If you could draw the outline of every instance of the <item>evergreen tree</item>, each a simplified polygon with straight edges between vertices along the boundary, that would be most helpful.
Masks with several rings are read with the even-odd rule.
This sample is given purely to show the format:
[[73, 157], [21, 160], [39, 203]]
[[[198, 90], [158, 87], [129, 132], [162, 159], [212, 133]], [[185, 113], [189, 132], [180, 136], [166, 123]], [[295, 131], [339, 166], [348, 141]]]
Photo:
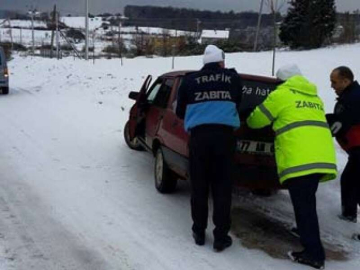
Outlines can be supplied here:
[[311, 33], [312, 33], [311, 40], [312, 47], [318, 48], [322, 46], [324, 42], [332, 37], [336, 24], [336, 13], [335, 0], [318, 0], [313, 2], [312, 12], [313, 18], [312, 16]]
[[291, 6], [280, 28], [280, 38], [284, 44], [288, 45], [292, 48], [316, 48], [321, 47], [326, 40], [331, 37], [335, 27], [336, 19], [336, 10], [334, 0], [293, 0], [290, 2]]
[[287, 14], [282, 23], [280, 27], [280, 34], [279, 36], [281, 40], [285, 45], [289, 45], [292, 48], [296, 48], [301, 47], [302, 41], [304, 37], [301, 37], [304, 33], [306, 22], [306, 16], [310, 0], [292, 0], [290, 3], [290, 7]]

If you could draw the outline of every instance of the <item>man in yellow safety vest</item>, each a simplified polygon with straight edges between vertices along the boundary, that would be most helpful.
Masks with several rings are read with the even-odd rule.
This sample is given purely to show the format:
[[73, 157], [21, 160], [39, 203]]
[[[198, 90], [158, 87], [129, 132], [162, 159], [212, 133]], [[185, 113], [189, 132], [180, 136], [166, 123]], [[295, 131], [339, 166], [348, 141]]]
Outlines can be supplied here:
[[304, 247], [304, 251], [296, 252], [291, 251], [287, 254], [293, 261], [320, 269], [324, 268], [325, 255], [320, 237], [318, 219], [316, 209], [316, 193], [319, 182], [330, 180], [335, 178], [337, 174], [335, 152], [332, 136], [326, 120], [323, 103], [317, 94], [317, 87], [306, 79], [296, 65], [286, 65], [278, 70], [277, 77], [284, 82], [276, 90], [269, 94], [265, 101], [256, 108], [246, 121], [250, 128], [260, 128], [271, 125], [276, 135], [275, 140], [275, 155], [280, 182], [288, 188], [293, 205], [301, 243]]

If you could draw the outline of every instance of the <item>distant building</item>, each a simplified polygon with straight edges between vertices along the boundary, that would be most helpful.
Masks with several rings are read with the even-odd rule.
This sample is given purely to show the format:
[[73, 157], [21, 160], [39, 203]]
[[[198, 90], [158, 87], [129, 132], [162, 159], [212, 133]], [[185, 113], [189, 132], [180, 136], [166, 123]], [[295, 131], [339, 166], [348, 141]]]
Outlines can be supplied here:
[[228, 40], [229, 36], [229, 30], [202, 30], [202, 32], [200, 38], [199, 43], [204, 44], [211, 44], [220, 41]]

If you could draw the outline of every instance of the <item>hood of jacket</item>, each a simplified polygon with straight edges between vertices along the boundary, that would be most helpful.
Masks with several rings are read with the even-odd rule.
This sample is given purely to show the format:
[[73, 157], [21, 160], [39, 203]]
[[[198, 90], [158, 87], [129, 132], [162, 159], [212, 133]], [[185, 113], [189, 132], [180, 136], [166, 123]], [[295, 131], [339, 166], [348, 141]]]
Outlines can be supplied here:
[[294, 76], [293, 76], [284, 82], [281, 86], [285, 87], [293, 91], [299, 92], [304, 94], [313, 96], [317, 96], [317, 89], [316, 85], [310, 82], [304, 77], [300, 75], [296, 75]]

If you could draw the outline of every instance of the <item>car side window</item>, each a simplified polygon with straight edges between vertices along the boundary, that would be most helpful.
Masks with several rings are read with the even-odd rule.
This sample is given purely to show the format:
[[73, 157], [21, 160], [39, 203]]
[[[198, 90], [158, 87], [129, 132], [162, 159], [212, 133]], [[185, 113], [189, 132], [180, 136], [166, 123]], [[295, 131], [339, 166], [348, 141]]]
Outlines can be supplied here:
[[152, 105], [160, 107], [165, 108], [169, 99], [174, 82], [174, 79], [162, 79], [158, 81], [157, 81], [153, 87], [152, 88], [150, 93], [149, 94], [147, 99], [149, 103], [153, 104]]
[[153, 104], [154, 101], [162, 85], [163, 81], [164, 80], [157, 80], [154, 84], [150, 89], [148, 93], [147, 94], [147, 99], [148, 103]]
[[180, 77], [179, 80], [177, 87], [177, 90], [176, 88], [174, 98], [171, 105], [171, 108], [175, 113], [177, 104], [177, 99], [178, 91], [183, 81], [183, 77]]

